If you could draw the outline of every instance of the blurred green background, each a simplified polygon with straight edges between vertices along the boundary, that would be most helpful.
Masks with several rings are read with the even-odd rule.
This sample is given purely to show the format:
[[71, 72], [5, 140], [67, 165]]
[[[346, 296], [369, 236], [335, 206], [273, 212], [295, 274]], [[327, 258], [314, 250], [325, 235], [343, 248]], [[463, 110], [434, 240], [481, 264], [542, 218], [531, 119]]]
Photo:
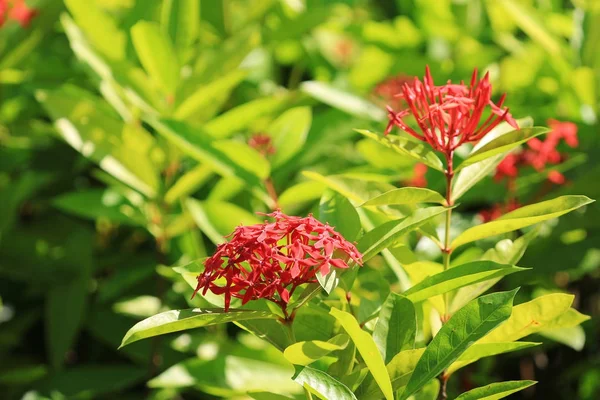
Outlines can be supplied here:
[[[303, 216], [314, 209], [326, 187], [314, 175], [342, 174], [365, 181], [402, 185], [414, 177], [414, 162], [354, 132], [355, 127], [382, 132], [387, 121], [384, 106], [398, 100], [389, 96], [399, 81], [422, 75], [427, 64], [438, 82], [468, 80], [474, 68], [490, 72], [496, 96], [507, 92], [507, 104], [516, 118], [530, 117], [540, 126], [550, 118], [577, 123], [580, 143], [576, 149], [560, 148], [568, 156], [557, 168], [568, 178], [565, 185], [550, 185], [544, 172], [526, 171], [516, 182], [522, 203], [572, 193], [600, 199], [600, 137], [598, 118], [600, 79], [600, 0], [77, 0], [28, 0], [27, 5], [39, 11], [26, 28], [9, 19], [0, 30], [0, 399], [92, 398], [109, 399], [244, 399], [247, 391], [292, 384], [280, 353], [235, 326], [217, 326], [146, 341], [117, 350], [122, 336], [135, 322], [163, 310], [208, 304], [203, 299], [190, 300], [191, 287], [170, 267], [205, 256], [238, 224], [259, 221], [255, 213], [273, 207], [271, 185], [283, 210]], [[592, 206], [586, 211], [543, 226], [520, 265], [534, 269], [507, 281], [506, 287], [523, 286], [522, 297], [560, 290], [576, 294], [575, 307], [593, 318], [541, 347], [484, 360], [464, 370], [449, 389], [454, 393], [497, 380], [533, 379], [541, 382], [514, 398], [594, 400], [600, 398], [599, 318], [600, 314], [600, 208]], [[477, 213], [505, 200], [506, 187], [489, 177], [462, 199], [461, 227], [477, 223]], [[277, 151], [274, 155], [247, 144], [255, 134], [269, 134]], [[369, 275], [377, 293], [391, 275], [375, 267]], [[431, 187], [442, 189], [440, 177], [425, 175]], [[426, 258], [428, 246], [411, 238]]]

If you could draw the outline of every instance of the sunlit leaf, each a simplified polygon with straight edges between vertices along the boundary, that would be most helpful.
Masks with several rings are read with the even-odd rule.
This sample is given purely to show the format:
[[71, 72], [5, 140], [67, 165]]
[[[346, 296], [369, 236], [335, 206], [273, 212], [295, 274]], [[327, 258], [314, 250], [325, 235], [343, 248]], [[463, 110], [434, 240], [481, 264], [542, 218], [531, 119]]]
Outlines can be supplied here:
[[528, 342], [500, 342], [496, 343], [476, 343], [469, 348], [453, 363], [448, 368], [445, 373], [446, 375], [450, 375], [459, 369], [465, 366], [475, 362], [482, 358], [521, 350], [539, 345], [542, 343]]
[[284, 354], [287, 360], [296, 365], [306, 366], [321, 358], [326, 356], [332, 352], [335, 351], [344, 349], [349, 343], [349, 336], [342, 334], [334, 337], [327, 341], [317, 341], [319, 340], [298, 342], [285, 349]]
[[373, 334], [373, 338], [386, 364], [388, 364], [396, 355], [402, 351], [414, 348], [417, 328], [417, 323], [414, 305], [410, 300], [401, 295], [391, 293], [381, 308]]
[[299, 385], [308, 386], [317, 395], [324, 400], [332, 399], [347, 400], [356, 400], [355, 396], [350, 389], [324, 372], [310, 367], [303, 367], [294, 379]]
[[510, 381], [493, 383], [483, 387], [476, 388], [462, 394], [455, 399], [457, 400], [497, 400], [508, 396], [514, 393], [536, 384], [537, 381], [523, 380], [521, 381]]
[[424, 188], [408, 187], [391, 190], [375, 197], [362, 204], [361, 206], [372, 206], [391, 205], [408, 204], [431, 203], [445, 204], [445, 200], [443, 196], [432, 190]]

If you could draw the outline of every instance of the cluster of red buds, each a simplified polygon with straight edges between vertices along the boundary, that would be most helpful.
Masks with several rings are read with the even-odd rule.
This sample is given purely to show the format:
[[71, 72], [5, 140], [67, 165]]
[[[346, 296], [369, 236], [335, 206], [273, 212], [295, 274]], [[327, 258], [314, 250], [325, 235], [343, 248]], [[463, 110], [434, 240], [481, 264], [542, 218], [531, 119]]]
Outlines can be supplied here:
[[416, 163], [413, 170], [413, 177], [406, 182], [408, 186], [417, 187], [426, 187], [427, 185], [426, 173], [428, 169], [426, 165], [422, 163]]
[[[519, 153], [512, 153], [506, 156], [504, 160], [496, 167], [495, 178], [498, 181], [507, 178], [510, 186], [519, 173], [520, 168], [527, 166], [533, 167], [536, 171], [541, 172], [549, 165], [555, 165], [559, 164], [565, 160], [566, 155], [559, 152], [556, 148], [562, 140], [570, 147], [574, 148], [578, 146], [577, 127], [573, 122], [563, 122], [555, 120], [549, 120], [548, 125], [552, 130], [543, 141], [537, 138], [533, 138], [527, 142], [527, 147]], [[564, 176], [559, 172], [554, 170], [547, 173], [548, 180], [556, 184], [563, 184], [565, 180]]]
[[36, 9], [30, 8], [26, 5], [25, 0], [0, 0], [0, 27], [2, 27], [9, 19], [17, 21], [23, 28], [27, 27], [32, 19], [36, 16], [38, 12]]
[[197, 277], [198, 283], [193, 295], [202, 290], [203, 296], [209, 289], [213, 294], [224, 295], [225, 311], [229, 309], [232, 297], [240, 298], [245, 305], [249, 300], [264, 299], [271, 301], [280, 306], [287, 316], [285, 309], [290, 298], [296, 288], [303, 284], [317, 282], [316, 275], [319, 271], [323, 276], [330, 272], [331, 267], [347, 269], [349, 259], [362, 266], [362, 256], [355, 246], [346, 240], [330, 226], [322, 223], [310, 215], [304, 218], [286, 215], [278, 210], [265, 216], [271, 217], [275, 221], [248, 226], [238, 226], [230, 236], [230, 241], [219, 245], [214, 254], [204, 262], [205, 271]]
[[[501, 122], [505, 121], [516, 129], [519, 127], [507, 108], [501, 108], [506, 95], [502, 95], [498, 103], [494, 103], [491, 99], [492, 88], [487, 73], [481, 81], [477, 79], [477, 69], [473, 73], [470, 85], [461, 84], [452, 84], [449, 80], [446, 85], [436, 86], [433, 80], [428, 66], [423, 82], [416, 78], [412, 83], [402, 83], [399, 96], [406, 102], [408, 108], [397, 112], [388, 106], [389, 123], [385, 131], [386, 136], [396, 126], [419, 140], [427, 142], [435, 149], [451, 157], [453, 151], [464, 143], [476, 143]], [[414, 117], [421, 132], [419, 133], [404, 120], [411, 113]], [[482, 122], [483, 117], [489, 106], [489, 117]]]
[[[516, 199], [515, 182], [522, 168], [531, 167], [539, 172], [544, 172], [548, 165], [558, 165], [566, 159], [567, 155], [558, 151], [557, 147], [563, 140], [569, 147], [574, 148], [578, 146], [577, 125], [571, 122], [563, 122], [551, 119], [547, 122], [551, 130], [544, 140], [534, 138], [528, 141], [524, 149], [518, 152], [508, 154], [496, 168], [494, 179], [499, 182], [506, 179], [508, 192], [510, 198], [506, 204], [495, 204], [491, 209], [482, 211], [479, 214], [483, 221], [487, 222], [497, 218], [507, 212], [513, 211], [521, 206]], [[552, 170], [546, 173], [547, 180], [555, 184], [563, 184], [567, 181], [563, 174], [556, 170]]]
[[272, 138], [268, 134], [262, 133], [256, 133], [252, 135], [248, 141], [248, 145], [254, 149], [264, 156], [270, 155], [275, 153], [275, 149], [272, 143]]

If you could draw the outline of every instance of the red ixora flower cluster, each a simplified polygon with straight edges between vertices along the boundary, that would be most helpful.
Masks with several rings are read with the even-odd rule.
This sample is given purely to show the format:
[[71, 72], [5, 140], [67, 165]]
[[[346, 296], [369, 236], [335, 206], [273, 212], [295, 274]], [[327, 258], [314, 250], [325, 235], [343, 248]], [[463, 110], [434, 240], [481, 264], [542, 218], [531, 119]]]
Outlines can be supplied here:
[[25, 0], [0, 0], [0, 27], [2, 27], [7, 20], [10, 19], [17, 21], [23, 28], [27, 27], [32, 19], [36, 16], [38, 12], [36, 9], [30, 8], [26, 5]]
[[[510, 190], [510, 187], [517, 176], [521, 167], [530, 166], [539, 172], [543, 171], [547, 165], [555, 165], [559, 164], [565, 160], [566, 155], [559, 152], [556, 148], [562, 139], [570, 147], [574, 148], [578, 146], [577, 127], [573, 122], [563, 122], [551, 119], [547, 121], [551, 131], [543, 141], [537, 138], [533, 138], [527, 142], [527, 148], [518, 153], [512, 153], [506, 156], [496, 169], [494, 178], [498, 181], [507, 178]], [[553, 170], [547, 174], [548, 180], [556, 184], [561, 184], [565, 183], [565, 178], [560, 172]]]
[[[507, 109], [501, 108], [506, 95], [502, 96], [497, 104], [491, 100], [492, 87], [489, 81], [489, 74], [485, 75], [483, 79], [477, 81], [477, 69], [473, 73], [469, 87], [462, 82], [458, 84], [452, 84], [449, 80], [446, 85], [436, 86], [433, 81], [429, 68], [426, 66], [426, 73], [422, 82], [416, 77], [412, 83], [404, 83], [401, 88], [401, 92], [397, 96], [403, 98], [409, 108], [397, 112], [388, 106], [388, 115], [390, 120], [385, 131], [386, 136], [396, 126], [416, 138], [430, 144], [434, 149], [449, 155], [457, 148], [464, 143], [477, 142], [504, 120], [517, 130], [518, 126]], [[410, 114], [414, 116], [421, 132], [417, 132], [407, 124], [404, 118]], [[482, 123], [481, 120], [489, 105], [490, 114]]]
[[204, 272], [197, 277], [198, 283], [193, 295], [202, 290], [203, 296], [209, 290], [216, 294], [225, 294], [225, 311], [229, 309], [232, 297], [241, 298], [243, 305], [251, 300], [263, 298], [278, 304], [285, 313], [285, 308], [295, 289], [302, 284], [316, 282], [316, 273], [328, 274], [332, 266], [341, 269], [348, 268], [348, 258], [362, 266], [362, 256], [355, 246], [346, 240], [330, 226], [317, 220], [311, 215], [304, 218], [286, 215], [278, 210], [268, 215], [275, 221], [248, 226], [238, 226], [231, 235], [231, 240], [218, 246], [214, 255], [206, 260]]
[[400, 74], [386, 79], [378, 83], [373, 90], [372, 93], [377, 100], [381, 100], [393, 108], [401, 108], [406, 107], [406, 102], [400, 97], [396, 95], [401, 92], [403, 85], [412, 82], [414, 78], [407, 75]]
[[264, 156], [270, 155], [275, 153], [275, 149], [273, 145], [271, 136], [265, 133], [254, 133], [248, 141], [248, 145], [256, 150]]

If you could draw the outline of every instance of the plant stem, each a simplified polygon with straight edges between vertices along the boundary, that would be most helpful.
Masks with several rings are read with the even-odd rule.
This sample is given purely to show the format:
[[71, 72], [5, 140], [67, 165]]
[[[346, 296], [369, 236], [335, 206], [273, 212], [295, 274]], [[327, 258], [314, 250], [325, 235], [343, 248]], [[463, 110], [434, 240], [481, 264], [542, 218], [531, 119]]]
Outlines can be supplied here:
[[[445, 223], [445, 227], [444, 244], [442, 249], [443, 255], [443, 265], [444, 271], [449, 270], [452, 249], [450, 247], [450, 237], [451, 219], [453, 202], [451, 193], [452, 191], [452, 182], [454, 174], [453, 165], [453, 152], [450, 152], [446, 157], [447, 168], [445, 172], [446, 178], [446, 199], [447, 207]], [[444, 295], [444, 302], [445, 312], [442, 318], [442, 322], [445, 323], [449, 317], [450, 309], [450, 294], [449, 292]]]
[[278, 201], [278, 196], [276, 191], [274, 185], [273, 181], [271, 177], [268, 177], [265, 181], [265, 186], [267, 190], [267, 192], [269, 196], [273, 202], [273, 209], [275, 210], [279, 208]]
[[447, 385], [448, 377], [444, 375], [443, 375], [439, 377], [440, 383], [440, 390], [438, 396], [438, 400], [446, 400], [447, 398]]

